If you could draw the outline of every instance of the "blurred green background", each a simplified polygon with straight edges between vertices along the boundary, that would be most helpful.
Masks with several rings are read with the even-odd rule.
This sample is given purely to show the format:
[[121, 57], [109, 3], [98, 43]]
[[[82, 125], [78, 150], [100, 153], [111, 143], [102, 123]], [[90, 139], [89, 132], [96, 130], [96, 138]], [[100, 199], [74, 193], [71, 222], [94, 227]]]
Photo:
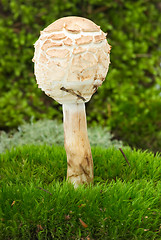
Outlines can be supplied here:
[[131, 146], [156, 151], [160, 151], [161, 147], [161, 1], [157, 0], [140, 0], [136, 1], [128, 0], [65, 0], [45, 0], [41, 1], [31, 0], [1, 0], [0, 3], [0, 129], [6, 131], [16, 128], [24, 122], [36, 121], [40, 119], [58, 119], [61, 123], [62, 119], [62, 107], [53, 100], [47, 97], [37, 86], [33, 72], [33, 66], [32, 59], [34, 51], [33, 45], [38, 38], [40, 31], [58, 18], [72, 15], [85, 17], [90, 19], [100, 26], [104, 32], [108, 32], [107, 38], [110, 45], [112, 45], [111, 56], [111, 63], [107, 78], [102, 87], [95, 93], [90, 102], [86, 104], [87, 112], [88, 125], [91, 126], [101, 125], [110, 129], [116, 139], [122, 140]]

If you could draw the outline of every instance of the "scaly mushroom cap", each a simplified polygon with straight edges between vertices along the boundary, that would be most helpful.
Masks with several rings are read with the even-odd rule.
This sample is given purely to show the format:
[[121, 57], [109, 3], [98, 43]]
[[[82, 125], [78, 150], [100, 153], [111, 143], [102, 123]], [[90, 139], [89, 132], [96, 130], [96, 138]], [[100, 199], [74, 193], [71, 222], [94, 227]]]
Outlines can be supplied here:
[[46, 94], [62, 104], [65, 103], [77, 103], [89, 101], [93, 94], [105, 79], [108, 69], [110, 61], [110, 46], [106, 39], [106, 35], [96, 24], [89, 20], [81, 17], [64, 17], [56, 21], [43, 30], [39, 38], [35, 44], [35, 52], [33, 60], [35, 63], [35, 73], [37, 82], [39, 86]]

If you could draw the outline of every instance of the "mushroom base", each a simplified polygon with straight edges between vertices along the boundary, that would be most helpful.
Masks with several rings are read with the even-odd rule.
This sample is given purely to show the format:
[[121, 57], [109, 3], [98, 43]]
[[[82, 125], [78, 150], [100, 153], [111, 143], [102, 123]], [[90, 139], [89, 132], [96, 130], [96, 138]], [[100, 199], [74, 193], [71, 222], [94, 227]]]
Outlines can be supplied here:
[[87, 128], [85, 108], [85, 104], [83, 103], [78, 103], [80, 104], [74, 103], [76, 104], [63, 104], [64, 128], [64, 144], [67, 156], [67, 179], [76, 187], [80, 184], [89, 183], [93, 182], [93, 162], [90, 145], [87, 132]]

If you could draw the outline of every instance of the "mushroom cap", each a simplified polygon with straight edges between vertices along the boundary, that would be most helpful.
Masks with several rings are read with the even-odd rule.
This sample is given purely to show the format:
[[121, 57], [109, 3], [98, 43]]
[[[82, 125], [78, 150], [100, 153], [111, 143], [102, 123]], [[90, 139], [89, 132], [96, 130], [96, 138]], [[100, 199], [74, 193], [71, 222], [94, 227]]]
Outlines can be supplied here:
[[90, 20], [80, 17], [66, 17], [59, 19], [51, 24], [42, 31], [41, 31], [39, 39], [35, 42], [35, 52], [33, 62], [35, 62], [35, 66], [34, 70], [39, 88], [41, 88], [46, 94], [62, 104], [67, 103], [80, 103], [89, 101], [93, 94], [105, 79], [109, 67], [110, 59], [110, 48], [111, 48], [106, 39], [106, 34], [94, 23]]

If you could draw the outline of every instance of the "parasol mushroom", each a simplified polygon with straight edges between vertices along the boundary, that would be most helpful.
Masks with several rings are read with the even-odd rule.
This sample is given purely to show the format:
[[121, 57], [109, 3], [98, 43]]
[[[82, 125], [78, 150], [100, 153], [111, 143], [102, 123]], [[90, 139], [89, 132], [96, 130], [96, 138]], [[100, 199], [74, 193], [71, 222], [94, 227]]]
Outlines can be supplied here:
[[77, 187], [80, 184], [93, 182], [93, 162], [90, 145], [88, 138], [87, 129], [85, 107], [85, 103], [89, 101], [92, 95], [96, 92], [98, 87], [101, 86], [107, 74], [110, 61], [110, 46], [106, 39], [106, 34], [94, 23], [90, 20], [80, 17], [64, 17], [54, 22], [42, 31], [39, 38], [35, 44], [35, 52], [33, 60], [35, 63], [35, 74], [39, 89], [40, 88], [49, 96], [58, 102], [63, 105], [64, 138], [64, 143], [67, 156], [67, 179]]

